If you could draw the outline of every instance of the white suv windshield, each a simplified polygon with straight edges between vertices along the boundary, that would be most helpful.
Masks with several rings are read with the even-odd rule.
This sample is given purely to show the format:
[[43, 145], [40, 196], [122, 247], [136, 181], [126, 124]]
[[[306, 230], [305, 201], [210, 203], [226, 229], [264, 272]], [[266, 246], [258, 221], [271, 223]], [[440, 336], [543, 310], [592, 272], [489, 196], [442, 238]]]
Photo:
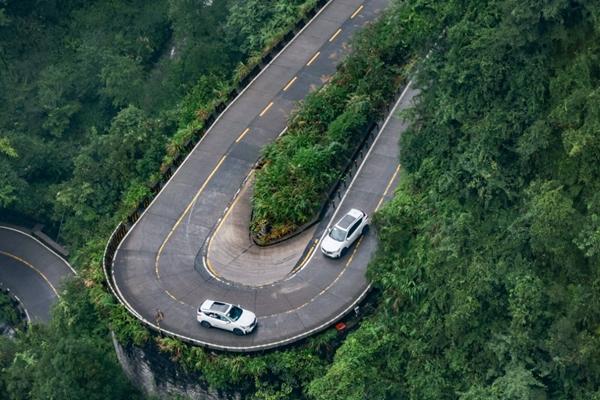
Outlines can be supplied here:
[[331, 230], [330, 235], [330, 237], [335, 240], [340, 242], [344, 240], [345, 238], [345, 231], [342, 230], [337, 227], [335, 227]]
[[227, 315], [231, 320], [236, 321], [239, 319], [242, 314], [243, 310], [238, 307], [234, 306], [233, 305]]

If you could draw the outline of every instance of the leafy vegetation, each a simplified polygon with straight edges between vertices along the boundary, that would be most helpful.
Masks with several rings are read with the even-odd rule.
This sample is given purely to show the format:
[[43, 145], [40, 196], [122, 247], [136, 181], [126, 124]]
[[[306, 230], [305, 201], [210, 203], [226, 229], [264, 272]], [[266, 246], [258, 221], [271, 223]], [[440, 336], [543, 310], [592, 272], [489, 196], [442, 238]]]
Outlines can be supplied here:
[[21, 317], [16, 306], [11, 298], [8, 294], [1, 290], [0, 291], [0, 325], [7, 325], [11, 327], [18, 328], [24, 322]]
[[[599, 103], [600, 7], [596, 1], [524, 1], [483, 1], [407, 2], [407, 14], [397, 16], [423, 39], [441, 36], [418, 73], [418, 85], [422, 90], [416, 109], [411, 113], [412, 128], [401, 137], [402, 182], [393, 201], [376, 217], [381, 246], [368, 274], [384, 294], [380, 310], [341, 346], [327, 374], [312, 381], [309, 392], [316, 399], [481, 399], [599, 399], [600, 290], [598, 239], [600, 126]], [[414, 25], [410, 22], [428, 20], [430, 25]]]
[[80, 280], [68, 284], [58, 305], [53, 311], [53, 318], [49, 326], [33, 325], [27, 333], [19, 335], [15, 343], [8, 339], [0, 339], [0, 393], [2, 399], [18, 400], [53, 399], [141, 399], [142, 397], [126, 380], [116, 360], [116, 355], [108, 338], [109, 334], [106, 324], [102, 323], [88, 292]]
[[122, 2], [77, 1], [59, 5], [52, 2], [42, 6], [32, 1], [6, 1], [0, 3], [3, 17], [0, 21], [0, 103], [0, 206], [2, 213], [19, 213], [40, 220], [60, 233], [59, 238], [75, 249], [81, 249], [98, 231], [98, 226], [108, 230], [117, 223], [112, 217], [123, 203], [130, 209], [146, 192], [146, 185], [157, 178], [162, 161], [169, 162], [187, 139], [203, 125], [203, 119], [236, 81], [254, 66], [263, 50], [272, 44], [315, 0], [275, 1], [270, 9], [257, 2], [230, 0], [210, 2], [198, 0], [188, 2], [159, 0]]
[[284, 237], [315, 217], [326, 198], [328, 192], [341, 174], [366, 135], [367, 126], [379, 118], [398, 87], [402, 65], [407, 61], [408, 55], [405, 43], [399, 39], [402, 28], [393, 24], [392, 15], [388, 15], [364, 30], [353, 42], [353, 52], [343, 63], [330, 82], [320, 90], [308, 96], [299, 109], [291, 119], [286, 134], [263, 150], [262, 168], [256, 173], [252, 202], [253, 208], [251, 230], [256, 240], [265, 244]]
[[0, 215], [23, 214], [44, 222], [71, 248], [72, 262], [81, 273], [55, 310], [51, 327], [36, 327], [14, 341], [0, 340], [0, 397], [14, 399], [63, 398], [139, 398], [123, 379], [108, 338], [108, 326], [122, 339], [142, 345], [151, 335], [109, 295], [103, 285], [101, 256], [110, 233], [120, 219], [127, 215], [149, 191], [148, 185], [197, 130], [201, 128], [205, 117], [224, 96], [290, 28], [316, 2], [312, 0], [275, 0], [269, 9], [257, 1], [226, 0], [211, 2], [204, 1], [96, 2], [44, 3], [0, 0], [0, 132]]
[[[382, 23], [361, 38], [355, 48], [388, 49], [394, 62], [390, 68], [367, 59], [385, 78], [372, 89], [359, 91], [360, 84], [337, 82], [309, 99], [291, 123], [289, 148], [280, 143], [267, 150], [276, 153], [302, 144], [302, 138], [344, 147], [346, 134], [367, 120], [359, 105], [368, 106], [353, 94], [385, 93], [408, 54], [432, 53], [419, 66], [416, 85], [422, 90], [416, 108], [407, 116], [413, 126], [401, 139], [402, 179], [394, 199], [375, 217], [380, 244], [368, 276], [381, 291], [380, 308], [336, 349], [331, 331], [310, 339], [305, 345], [257, 356], [216, 355], [169, 338], [154, 338], [103, 289], [100, 255], [112, 226], [146, 191], [145, 183], [163, 161], [165, 142], [176, 148], [224, 86], [226, 79], [217, 67], [192, 79], [181, 62], [173, 72], [197, 82], [166, 93], [187, 93], [179, 106], [161, 113], [144, 102], [136, 103], [119, 96], [119, 81], [89, 97], [65, 95], [53, 118], [39, 119], [48, 112], [36, 100], [38, 89], [1, 91], [6, 108], [0, 109], [0, 201], [11, 209], [64, 222], [61, 236], [74, 246], [81, 277], [68, 288], [49, 328], [35, 328], [15, 344], [0, 339], [0, 393], [16, 399], [84, 397], [126, 398], [138, 396], [123, 382], [108, 342], [106, 320], [121, 340], [139, 344], [152, 340], [166, 353], [208, 385], [224, 389], [239, 388], [252, 399], [308, 398], [318, 400], [341, 399], [599, 399], [600, 306], [600, 186], [599, 171], [600, 4], [585, 0], [525, 1], [413, 0], [397, 1]], [[14, 65], [1, 78], [26, 89], [44, 74], [33, 73], [19, 80], [17, 67], [38, 68], [43, 56], [18, 62], [14, 55], [60, 49], [48, 42], [71, 30], [50, 8], [14, 4], [0, 8], [0, 62]], [[239, 44], [241, 27], [269, 25], [243, 23], [259, 2], [247, 1], [219, 11], [240, 16], [230, 39]], [[7, 27], [29, 29], [39, 43], [18, 53], [16, 36], [6, 36]], [[301, 156], [335, 177], [326, 145]], [[149, 74], [168, 71], [169, 57], [152, 55], [142, 69]], [[80, 93], [97, 75], [66, 85], [63, 93]], [[35, 190], [41, 206], [35, 210], [17, 195]], [[265, 32], [253, 29], [244, 45], [249, 46]], [[191, 23], [188, 13], [172, 11], [174, 20]], [[42, 24], [50, 24], [58, 31], [39, 35]], [[59, 363], [70, 368], [58, 377], [53, 371]], [[91, 3], [76, 4], [78, 19]], [[87, 109], [87, 102], [93, 99], [105, 108]], [[234, 76], [235, 54], [226, 60]], [[185, 36], [186, 29], [169, 28], [173, 33]], [[70, 123], [58, 137], [65, 115]], [[16, 122], [7, 124], [5, 118], [13, 114]], [[346, 63], [339, 76], [350, 73]], [[56, 78], [48, 83], [71, 82]], [[55, 201], [51, 187], [60, 192]]]

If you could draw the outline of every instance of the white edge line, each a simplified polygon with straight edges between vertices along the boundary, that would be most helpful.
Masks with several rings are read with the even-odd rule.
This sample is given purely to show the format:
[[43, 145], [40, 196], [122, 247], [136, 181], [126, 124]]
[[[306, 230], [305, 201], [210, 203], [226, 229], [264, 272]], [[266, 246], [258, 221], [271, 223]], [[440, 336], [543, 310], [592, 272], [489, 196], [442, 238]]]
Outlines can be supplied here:
[[[203, 135], [195, 146], [188, 154], [184, 160], [167, 181], [160, 191], [153, 199], [140, 216], [127, 232], [119, 244], [119, 245], [115, 251], [115, 255], [120, 250], [121, 244], [125, 241], [129, 234], [142, 219], [146, 213], [152, 206], [156, 200], [160, 197], [163, 192], [184, 165], [202, 142], [208, 135], [211, 130], [227, 111], [252, 85], [270, 66], [274, 62], [282, 55], [285, 51], [318, 17], [334, 0], [329, 0], [311, 19], [277, 54], [244, 88], [227, 106], [218, 116], [212, 124], [208, 127]], [[114, 269], [114, 258], [113, 260], [113, 271]], [[115, 287], [117, 286], [115, 281]]]
[[[294, 336], [279, 341], [261, 345], [240, 347], [225, 346], [213, 344], [189, 337], [161, 328], [142, 317], [140, 314], [133, 310], [127, 301], [122, 298], [122, 300], [130, 310], [130, 312], [147, 325], [159, 332], [163, 332], [173, 337], [179, 338], [186, 342], [193, 343], [211, 349], [223, 350], [241, 352], [255, 351], [271, 349], [285, 344], [289, 344], [312, 335], [313, 334], [324, 329], [340, 318], [347, 314], [358, 303], [363, 300], [369, 290], [373, 287], [369, 283], [365, 289], [356, 300], [340, 313], [330, 319], [324, 323], [310, 330]], [[410, 80], [384, 122], [375, 140], [371, 146], [347, 190], [340, 202], [341, 205], [360, 172], [371, 151], [374, 147], [381, 134], [385, 129], [391, 119], [394, 115], [398, 106], [403, 99], [406, 93], [412, 84], [412, 80]], [[329, 223], [331, 223], [340, 207], [338, 206]], [[115, 286], [121, 296], [122, 296], [117, 286], [115, 282]], [[310, 262], [311, 257], [305, 264]]]
[[[400, 96], [381, 127], [376, 137], [365, 156], [361, 164], [354, 175], [354, 176], [347, 188], [332, 216], [317, 244], [318, 245], [322, 241], [326, 234], [328, 229], [334, 220], [352, 187], [369, 157], [377, 142], [384, 131], [386, 129], [389, 122], [396, 112], [397, 108], [405, 96], [412, 83], [411, 79], [407, 84]], [[317, 252], [313, 251], [313, 252], [301, 268], [285, 279], [288, 280], [292, 278], [306, 267]]]
[[35, 237], [28, 233], [21, 230], [10, 227], [4, 226], [0, 226], [0, 229], [4, 229], [13, 231], [19, 233], [32, 239], [37, 242], [45, 248], [50, 252], [52, 253], [61, 261], [76, 275], [77, 275], [77, 273], [73, 267], [62, 257], [58, 254], [52, 249]]
[[31, 325], [31, 319], [29, 315], [29, 313], [23, 302], [21, 300], [17, 295], [13, 294], [13, 295], [19, 303], [25, 312], [26, 317], [28, 325]]
[[[202, 142], [208, 135], [210, 131], [226, 112], [252, 85], [269, 67], [269, 66], [279, 58], [291, 44], [295, 42], [301, 35], [331, 4], [335, 0], [329, 0], [311, 19], [273, 58], [245, 87], [227, 106], [204, 133], [198, 142], [188, 154], [184, 160], [153, 199], [133, 225], [129, 228], [117, 247], [114, 252], [111, 269], [111, 273], [113, 285], [121, 300], [133, 315], [143, 322], [159, 331], [162, 331], [171, 335], [189, 340], [208, 347], [215, 347], [213, 345], [182, 336], [158, 327], [143, 318], [125, 299], [119, 287], [115, 278], [115, 259], [123, 243], [153, 205], [161, 195], [166, 188]], [[112, 237], [122, 222], [117, 225], [113, 232]], [[110, 241], [110, 239], [105, 249], [105, 253]], [[101, 261], [105, 263], [105, 256]], [[226, 349], [226, 347], [221, 348]]]

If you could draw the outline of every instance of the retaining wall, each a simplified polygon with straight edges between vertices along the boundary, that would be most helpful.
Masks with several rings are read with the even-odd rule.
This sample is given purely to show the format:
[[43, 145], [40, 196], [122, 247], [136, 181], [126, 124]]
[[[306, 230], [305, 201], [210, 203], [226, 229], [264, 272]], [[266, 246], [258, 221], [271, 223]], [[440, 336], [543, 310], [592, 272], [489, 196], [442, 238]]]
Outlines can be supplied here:
[[171, 361], [166, 354], [159, 352], [151, 346], [146, 346], [142, 348], [131, 345], [121, 345], [113, 334], [112, 339], [118, 360], [124, 372], [133, 384], [148, 396], [158, 397], [160, 399], [167, 399], [180, 398], [196, 400], [240, 400], [242, 396], [238, 393], [226, 393], [211, 389], [201, 383], [200, 376], [188, 373], [181, 368], [176, 361]]

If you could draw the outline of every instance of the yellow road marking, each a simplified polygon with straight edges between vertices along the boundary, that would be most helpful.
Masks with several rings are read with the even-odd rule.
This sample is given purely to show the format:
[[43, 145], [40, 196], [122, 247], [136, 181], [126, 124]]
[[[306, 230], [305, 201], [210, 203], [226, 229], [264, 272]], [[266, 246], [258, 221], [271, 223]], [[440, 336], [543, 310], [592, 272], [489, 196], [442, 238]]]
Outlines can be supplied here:
[[167, 290], [165, 289], [163, 289], [167, 295], [171, 297], [174, 300], [181, 304], [185, 305], [187, 304], [179, 300], [172, 294]]
[[261, 117], [263, 117], [273, 105], [275, 103], [271, 101], [263, 110], [259, 115]]
[[355, 12], [351, 15], [350, 19], [354, 19], [358, 14], [359, 13], [361, 12], [364, 7], [364, 5], [360, 5]]
[[[347, 267], [352, 260], [352, 257], [351, 257], [345, 265], [341, 272], [337, 276], [329, 285], [319, 292], [319, 294], [298, 307], [283, 312], [283, 314], [288, 314], [296, 311], [300, 309], [305, 307], [310, 304], [318, 297], [327, 291], [336, 284], [339, 279], [340, 279], [347, 269]], [[258, 317], [259, 319], [263, 319], [278, 315], [276, 314], [269, 315]], [[356, 250], [361, 243], [362, 237], [361, 237], [355, 248], [354, 253]]]
[[290, 80], [288, 84], [283, 88], [283, 91], [287, 91], [295, 82], [298, 78], [296, 75], [294, 78]]
[[39, 274], [50, 287], [56, 295], [58, 297], [60, 297], [59, 293], [46, 276], [39, 270], [31, 264], [25, 260], [15, 255], [2, 251], [0, 251], [0, 255], [1, 254], [14, 259], [34, 270], [35, 272]]
[[329, 42], [333, 42], [340, 33], [341, 33], [342, 29], [340, 27], [332, 36], [329, 40]]
[[205, 262], [207, 267], [212, 274], [217, 277], [221, 277], [220, 276], [217, 272], [212, 265], [207, 255], [205, 258]]
[[361, 236], [354, 249], [351, 255], [347, 261], [345, 267], [347, 267], [352, 261], [361, 243], [364, 236]]
[[316, 248], [317, 245], [319, 241], [318, 239], [315, 239], [309, 250], [305, 256], [302, 260], [294, 270], [297, 271], [301, 269], [308, 260]]
[[[214, 275], [218, 277], [220, 276], [216, 271], [212, 265], [208, 256], [210, 252], [213, 237], [217, 234], [223, 224], [241, 197], [239, 193], [234, 201], [231, 205], [227, 210], [225, 214], [211, 235], [208, 242], [206, 256], [205, 258], [206, 264], [209, 269]], [[250, 177], [254, 172], [255, 171], [250, 171]]]
[[319, 50], [309, 61], [306, 65], [309, 66], [313, 65], [312, 64], [319, 56], [321, 54]]
[[375, 212], [379, 209], [382, 203], [390, 188], [392, 183], [396, 177], [399, 171], [400, 167], [400, 165], [398, 165], [393, 175], [388, 183], [384, 192], [375, 209]]
[[155, 262], [155, 273], [158, 280], [160, 280], [159, 265], [161, 254], [164, 248], [174, 232], [183, 220], [185, 216], [189, 211], [195, 203], [200, 195], [203, 191], [213, 176], [219, 168], [226, 158], [226, 156], [223, 156], [215, 167], [211, 172], [192, 200], [188, 205], [184, 211], [176, 222], [161, 245], [158, 251]]
[[236, 140], [235, 142], [238, 143], [250, 130], [250, 128], [246, 128]]

